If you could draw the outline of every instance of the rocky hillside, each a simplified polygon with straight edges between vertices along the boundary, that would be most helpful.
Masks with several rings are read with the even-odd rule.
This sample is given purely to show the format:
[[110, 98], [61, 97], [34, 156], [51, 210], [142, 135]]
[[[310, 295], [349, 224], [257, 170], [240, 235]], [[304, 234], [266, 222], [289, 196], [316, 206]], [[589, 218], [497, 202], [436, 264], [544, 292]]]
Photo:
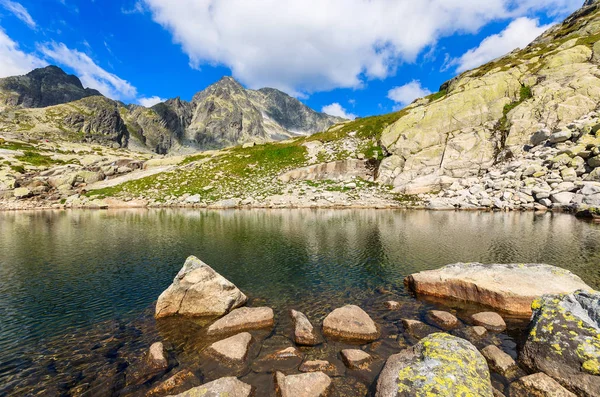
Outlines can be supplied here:
[[22, 138], [65, 140], [106, 144], [163, 154], [176, 151], [193, 151], [230, 146], [250, 142], [258, 143], [314, 133], [325, 129], [342, 119], [316, 112], [284, 93], [273, 89], [247, 90], [232, 78], [226, 77], [195, 95], [190, 103], [177, 98], [156, 105], [150, 109], [135, 105], [128, 105], [102, 97], [97, 91], [83, 87], [77, 77], [68, 75], [54, 65], [46, 68], [35, 70], [25, 76], [11, 77], [0, 80], [0, 131]]
[[0, 106], [20, 106], [26, 108], [38, 108], [56, 105], [75, 101], [86, 97], [95, 96], [102, 96], [96, 89], [84, 88], [81, 82], [76, 76], [67, 74], [61, 69], [55, 66], [49, 66], [44, 68], [34, 70], [26, 75], [10, 77], [0, 79]]

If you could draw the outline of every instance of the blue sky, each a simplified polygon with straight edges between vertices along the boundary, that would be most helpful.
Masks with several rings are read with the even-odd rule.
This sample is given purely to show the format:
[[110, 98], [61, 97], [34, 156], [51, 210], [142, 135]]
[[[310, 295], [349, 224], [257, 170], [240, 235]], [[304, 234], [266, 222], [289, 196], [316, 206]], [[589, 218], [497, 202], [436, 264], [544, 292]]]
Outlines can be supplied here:
[[55, 64], [80, 77], [86, 86], [97, 88], [105, 95], [129, 103], [152, 104], [159, 100], [179, 96], [186, 100], [225, 75], [232, 75], [248, 88], [275, 87], [299, 98], [310, 107], [337, 115], [364, 116], [389, 112], [400, 108], [415, 98], [437, 90], [440, 84], [462, 71], [478, 65], [526, 44], [552, 24], [559, 21], [583, 4], [581, 0], [208, 0], [0, 0], [0, 77], [25, 73], [34, 67]]

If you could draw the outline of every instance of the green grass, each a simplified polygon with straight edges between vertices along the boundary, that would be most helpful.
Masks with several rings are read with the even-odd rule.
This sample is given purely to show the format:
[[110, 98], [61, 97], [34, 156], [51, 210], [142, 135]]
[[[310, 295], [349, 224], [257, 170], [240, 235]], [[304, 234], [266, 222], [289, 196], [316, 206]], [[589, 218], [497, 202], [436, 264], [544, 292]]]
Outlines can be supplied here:
[[36, 166], [50, 166], [60, 164], [64, 164], [63, 160], [56, 160], [49, 157], [33, 151], [25, 151], [23, 155], [14, 157], [21, 162]]
[[434, 93], [425, 97], [425, 99], [428, 99], [430, 103], [440, 99], [444, 98], [447, 94], [447, 90], [444, 89], [436, 93]]
[[20, 165], [11, 165], [10, 168], [15, 172], [23, 174], [26, 173], [24, 166]]

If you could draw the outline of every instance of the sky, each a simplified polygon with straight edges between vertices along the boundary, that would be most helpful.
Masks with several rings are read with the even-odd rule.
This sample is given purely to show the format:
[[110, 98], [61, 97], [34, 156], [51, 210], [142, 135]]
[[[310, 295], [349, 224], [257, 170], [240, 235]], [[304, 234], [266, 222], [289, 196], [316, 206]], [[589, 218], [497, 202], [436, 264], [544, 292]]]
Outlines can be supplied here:
[[218, 0], [0, 0], [0, 77], [24, 74], [35, 68], [53, 64], [79, 77], [85, 86], [97, 89], [109, 98], [148, 106], [176, 96], [190, 101], [194, 94], [225, 76], [232, 76], [248, 88], [274, 87], [292, 95], [314, 109], [345, 118], [364, 117], [398, 110], [420, 97], [436, 92], [441, 84], [459, 74], [526, 45], [555, 23], [559, 22], [583, 4], [584, 0]]

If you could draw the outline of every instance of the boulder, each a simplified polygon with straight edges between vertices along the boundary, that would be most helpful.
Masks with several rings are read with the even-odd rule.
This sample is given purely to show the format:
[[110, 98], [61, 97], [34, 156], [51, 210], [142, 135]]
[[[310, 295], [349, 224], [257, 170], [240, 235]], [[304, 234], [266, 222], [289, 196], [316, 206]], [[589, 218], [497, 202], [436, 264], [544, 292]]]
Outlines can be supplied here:
[[242, 308], [236, 309], [209, 326], [207, 333], [211, 335], [230, 334], [238, 332], [242, 332], [252, 330], [257, 330], [267, 328], [272, 328], [274, 325], [274, 318], [273, 309], [266, 307], [251, 308], [244, 307]]
[[457, 318], [452, 314], [448, 312], [444, 311], [434, 310], [428, 311], [428, 316], [430, 320], [439, 327], [444, 330], [450, 330], [455, 328], [459, 326], [459, 322]]
[[554, 144], [557, 143], [564, 142], [568, 140], [572, 137], [572, 132], [569, 130], [564, 130], [552, 134], [549, 138], [549, 142]]
[[490, 369], [508, 379], [512, 379], [520, 372], [516, 362], [514, 361], [512, 357], [494, 345], [488, 345], [480, 351], [487, 360]]
[[411, 290], [418, 295], [427, 295], [447, 299], [452, 299], [482, 304], [500, 311], [518, 316], [527, 317], [531, 315], [531, 304], [533, 300], [545, 294], [569, 293], [581, 289], [592, 289], [577, 276], [566, 270], [553, 266], [541, 264], [499, 264], [459, 263], [446, 266], [440, 269], [413, 274], [407, 277], [405, 281]]
[[541, 129], [543, 130], [538, 131], [531, 136], [530, 141], [533, 146], [537, 146], [543, 143], [549, 139], [551, 135], [550, 131], [546, 129]]
[[357, 349], [346, 349], [341, 351], [341, 356], [344, 363], [349, 369], [359, 370], [368, 368], [373, 359], [369, 354], [361, 350]]
[[471, 395], [481, 397], [492, 397], [492, 387], [488, 367], [484, 358], [474, 346], [466, 340], [442, 333], [438, 333], [428, 336], [416, 345], [390, 357], [387, 361], [378, 379], [375, 397], [404, 396], [456, 396]]
[[185, 369], [170, 377], [165, 381], [152, 388], [146, 393], [146, 397], [159, 397], [181, 393], [193, 387], [197, 386], [202, 382], [190, 371]]
[[552, 202], [553, 203], [557, 205], [566, 206], [570, 204], [575, 196], [575, 193], [567, 192], [562, 192], [560, 193], [552, 194], [550, 198]]
[[503, 332], [506, 328], [506, 324], [502, 317], [498, 313], [492, 312], [482, 312], [471, 315], [472, 322], [477, 326], [481, 326], [485, 328], [490, 331], [499, 332]]
[[238, 288], [196, 257], [189, 256], [183, 267], [176, 276], [171, 286], [160, 295], [157, 303], [155, 317], [159, 318], [176, 315], [189, 316], [221, 316], [246, 303], [247, 298]]
[[194, 388], [173, 397], [196, 397], [200, 396], [209, 397], [225, 396], [230, 397], [249, 397], [253, 395], [253, 391], [251, 386], [241, 381], [234, 377], [224, 377]]
[[321, 343], [321, 339], [315, 329], [306, 316], [302, 313], [298, 311], [292, 309], [290, 314], [294, 323], [294, 339], [296, 344], [300, 345], [309, 346], [314, 346]]
[[27, 188], [23, 187], [19, 187], [19, 188], [14, 189], [13, 194], [15, 198], [20, 199], [26, 198], [31, 196], [32, 194], [31, 190]]
[[280, 397], [314, 397], [327, 396], [331, 387], [331, 378], [322, 372], [312, 372], [296, 375], [285, 376], [282, 372], [277, 372], [275, 377], [277, 394]]
[[127, 385], [139, 385], [166, 372], [169, 366], [167, 358], [164, 349], [163, 343], [159, 342], [155, 342], [143, 356], [141, 360], [135, 362], [127, 368], [126, 379]]
[[244, 363], [247, 357], [249, 348], [252, 341], [252, 336], [248, 332], [244, 332], [214, 343], [207, 348], [207, 353], [214, 357], [227, 363], [236, 365]]
[[512, 397], [576, 397], [576, 395], [570, 392], [549, 376], [543, 373], [538, 373], [532, 375], [526, 376], [512, 383], [509, 389], [509, 395]]
[[535, 301], [532, 306], [534, 310], [530, 324], [528, 337], [520, 355], [520, 362], [532, 372], [543, 372], [550, 376], [579, 396], [598, 396], [600, 392], [600, 293], [593, 292], [578, 291], [574, 293], [559, 295], [547, 295]]
[[353, 341], [368, 342], [378, 339], [380, 335], [380, 331], [375, 322], [371, 319], [369, 315], [359, 307], [354, 305], [349, 305], [336, 309], [327, 316], [323, 322], [323, 332], [326, 336], [340, 339], [344, 339]]

